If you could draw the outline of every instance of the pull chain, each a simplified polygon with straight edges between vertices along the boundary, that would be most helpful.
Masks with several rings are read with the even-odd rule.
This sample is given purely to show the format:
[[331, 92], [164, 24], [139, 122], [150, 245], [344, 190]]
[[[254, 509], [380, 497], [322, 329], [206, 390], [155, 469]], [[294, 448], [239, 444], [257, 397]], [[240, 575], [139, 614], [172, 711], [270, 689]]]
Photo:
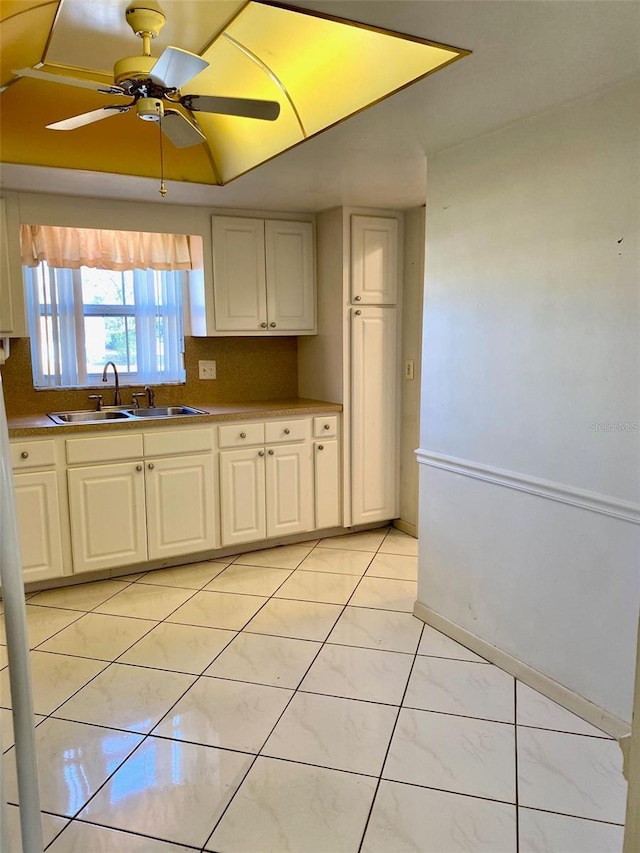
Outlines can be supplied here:
[[161, 103], [160, 105], [159, 101], [156, 107], [158, 112], [159, 122], [158, 122], [160, 138], [159, 142], [160, 146], [160, 168], [161, 176], [159, 193], [163, 198], [166, 196], [167, 192], [164, 179], [163, 145], [162, 121], [163, 115]]

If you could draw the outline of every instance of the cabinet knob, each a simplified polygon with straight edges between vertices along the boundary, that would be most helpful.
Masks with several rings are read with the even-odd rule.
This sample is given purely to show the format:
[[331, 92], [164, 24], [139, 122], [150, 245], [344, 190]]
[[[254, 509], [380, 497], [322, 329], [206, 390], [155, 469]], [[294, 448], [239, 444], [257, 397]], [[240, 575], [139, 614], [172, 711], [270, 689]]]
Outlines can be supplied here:
[[354, 298], [354, 301], [358, 302], [361, 301], [361, 297], [360, 295], [356, 295]]
[[139, 465], [136, 465], [136, 470], [137, 472], [141, 472], [143, 470], [143, 466], [141, 464], [137, 464]]
[[261, 328], [267, 328], [267, 323], [265, 322], [263, 322], [259, 325], [261, 325]]
[[154, 463], [148, 463], [148, 468], [149, 470], [153, 470], [155, 466], [154, 467]]
[[330, 424], [327, 423], [326, 425], [325, 423], [323, 428], [326, 430], [329, 430], [331, 428]]
[[265, 453], [265, 451], [264, 450], [260, 450], [258, 453], [259, 457], [264, 457]]
[[288, 435], [290, 434], [290, 430], [289, 428], [285, 428], [284, 431], [285, 434]]
[[29, 455], [30, 454], [26, 451], [22, 451], [20, 455], [22, 459], [28, 459]]
[[361, 315], [362, 311], [358, 309], [358, 310], [355, 311], [355, 315], [357, 316]]
[[318, 450], [320, 451], [324, 450], [324, 445], [320, 444], [319, 446], [318, 444]]
[[276, 328], [276, 324], [275, 322], [271, 322], [270, 325], [271, 328]]
[[274, 451], [273, 449], [269, 449], [268, 452], [268, 454], [272, 456], [273, 454], [274, 456]]
[[243, 439], [247, 438], [246, 437], [246, 432], [241, 432], [240, 434], [240, 438]]

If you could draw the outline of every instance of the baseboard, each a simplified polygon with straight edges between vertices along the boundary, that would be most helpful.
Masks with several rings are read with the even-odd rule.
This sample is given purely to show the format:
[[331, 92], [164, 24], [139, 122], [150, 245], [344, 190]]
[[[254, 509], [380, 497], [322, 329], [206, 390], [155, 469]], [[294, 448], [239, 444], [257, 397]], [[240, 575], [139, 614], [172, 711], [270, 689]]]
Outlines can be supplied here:
[[406, 522], [400, 519], [395, 519], [392, 523], [395, 528], [408, 535], [418, 539], [417, 525]]
[[631, 728], [628, 723], [560, 684], [537, 670], [491, 644], [432, 610], [417, 600], [414, 606], [414, 615], [422, 621], [446, 635], [507, 672], [525, 684], [616, 739], [629, 735]]

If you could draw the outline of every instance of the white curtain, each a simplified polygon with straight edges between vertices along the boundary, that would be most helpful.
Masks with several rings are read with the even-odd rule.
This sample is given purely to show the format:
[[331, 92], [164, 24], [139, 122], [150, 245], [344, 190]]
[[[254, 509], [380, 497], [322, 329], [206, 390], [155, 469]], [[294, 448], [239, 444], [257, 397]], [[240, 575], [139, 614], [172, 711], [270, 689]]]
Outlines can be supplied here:
[[65, 269], [51, 269], [44, 263], [37, 268], [25, 268], [26, 294], [34, 380], [37, 387], [66, 387], [82, 385], [86, 378], [77, 357], [78, 347], [78, 331], [82, 335], [76, 315], [76, 303], [78, 284], [74, 271]]
[[156, 273], [152, 270], [134, 270], [133, 274], [136, 311], [136, 340], [138, 373], [145, 378], [140, 380], [153, 385], [163, 382], [179, 381], [183, 371], [181, 354], [183, 350], [182, 325], [182, 279], [180, 273], [172, 272]]
[[43, 225], [21, 225], [21, 250], [23, 267], [34, 267], [44, 260], [52, 267], [78, 269], [83, 266], [118, 271], [134, 269], [177, 270], [188, 270], [192, 268], [190, 240], [188, 236], [162, 233], [89, 229]]

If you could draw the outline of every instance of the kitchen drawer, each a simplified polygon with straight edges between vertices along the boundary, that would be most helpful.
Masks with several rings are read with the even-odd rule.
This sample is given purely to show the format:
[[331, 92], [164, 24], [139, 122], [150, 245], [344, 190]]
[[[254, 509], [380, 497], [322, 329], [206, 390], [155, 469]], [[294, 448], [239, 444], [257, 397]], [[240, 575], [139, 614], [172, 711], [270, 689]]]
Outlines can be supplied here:
[[304, 419], [270, 421], [265, 424], [265, 444], [284, 442], [309, 440], [311, 436], [310, 423], [309, 418]]
[[78, 439], [66, 439], [66, 456], [68, 464], [98, 463], [139, 458], [143, 457], [143, 438], [141, 434], [130, 434]]
[[17, 470], [32, 468], [38, 468], [52, 466], [55, 464], [55, 455], [54, 442], [50, 440], [45, 441], [31, 441], [11, 443], [11, 459], [13, 468]]
[[314, 438], [320, 438], [334, 437], [337, 435], [338, 425], [338, 418], [335, 414], [330, 416], [318, 417], [314, 417], [313, 422]]
[[199, 453], [211, 451], [213, 447], [213, 436], [212, 429], [191, 429], [180, 428], [170, 431], [155, 431], [144, 434], [144, 452], [146, 457], [169, 455], [178, 455], [192, 453]]
[[260, 422], [250, 422], [237, 424], [225, 425], [219, 427], [219, 447], [223, 448], [240, 447], [244, 446], [264, 444], [264, 423]]

